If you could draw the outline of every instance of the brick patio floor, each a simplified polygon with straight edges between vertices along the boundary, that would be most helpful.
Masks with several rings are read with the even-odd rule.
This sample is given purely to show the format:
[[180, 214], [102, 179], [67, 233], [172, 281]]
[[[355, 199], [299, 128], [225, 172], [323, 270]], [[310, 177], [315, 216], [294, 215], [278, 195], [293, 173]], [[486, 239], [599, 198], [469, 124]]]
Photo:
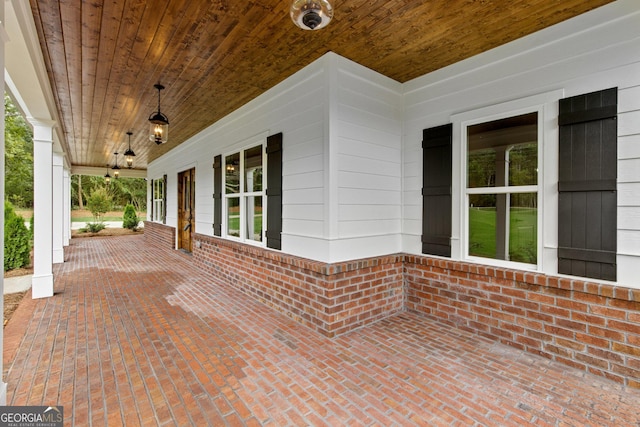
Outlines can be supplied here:
[[55, 266], [55, 295], [51, 299], [25, 300], [5, 329], [5, 379], [8, 383], [8, 405], [64, 405], [65, 425], [87, 426], [146, 425], [312, 426], [483, 425], [640, 426], [640, 392], [532, 355], [445, 326], [407, 311], [335, 339], [327, 338], [250, 299], [195, 268], [187, 255], [147, 246], [142, 236], [73, 239], [66, 251], [66, 263]]

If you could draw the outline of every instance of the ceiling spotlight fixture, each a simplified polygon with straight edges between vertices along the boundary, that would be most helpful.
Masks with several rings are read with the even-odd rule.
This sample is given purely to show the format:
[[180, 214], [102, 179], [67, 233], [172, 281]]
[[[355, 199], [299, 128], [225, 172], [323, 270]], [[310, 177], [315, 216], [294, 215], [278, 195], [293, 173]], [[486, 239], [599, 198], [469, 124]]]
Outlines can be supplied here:
[[120, 167], [118, 165], [117, 161], [118, 157], [118, 153], [116, 152], [114, 153], [115, 157], [115, 164], [112, 168], [113, 171], [114, 169], [114, 175], [115, 179], [118, 179], [120, 171]]
[[158, 90], [158, 108], [157, 112], [152, 113], [149, 118], [150, 126], [150, 140], [154, 142], [159, 145], [168, 141], [168, 133], [169, 121], [166, 115], [162, 114], [160, 108], [160, 93], [165, 87], [158, 83], [153, 86]]
[[131, 130], [126, 133], [128, 136], [128, 148], [125, 152], [124, 154], [126, 163], [128, 168], [131, 169], [132, 167], [133, 161], [133, 157], [135, 157], [135, 154], [130, 145], [130, 139], [132, 134]]
[[328, 0], [293, 0], [290, 10], [290, 16], [294, 23], [299, 27], [305, 30], [317, 30], [323, 28], [329, 24], [333, 16], [333, 10], [332, 6]]
[[104, 177], [105, 179], [105, 183], [108, 185], [110, 183], [111, 179], [111, 177], [109, 173], [109, 166], [107, 163], [107, 171]]

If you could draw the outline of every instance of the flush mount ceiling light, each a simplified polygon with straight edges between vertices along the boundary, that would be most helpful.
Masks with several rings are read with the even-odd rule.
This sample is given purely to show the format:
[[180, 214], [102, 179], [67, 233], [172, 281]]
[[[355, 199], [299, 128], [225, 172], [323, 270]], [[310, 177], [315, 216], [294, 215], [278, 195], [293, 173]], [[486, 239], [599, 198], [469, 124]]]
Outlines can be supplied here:
[[158, 83], [153, 86], [158, 90], [158, 108], [157, 112], [152, 113], [148, 120], [151, 123], [150, 128], [150, 140], [154, 142], [159, 145], [168, 141], [168, 133], [169, 121], [166, 115], [162, 114], [160, 110], [160, 93], [165, 87]]
[[130, 139], [132, 134], [131, 130], [126, 133], [128, 136], [128, 149], [124, 153], [126, 164], [127, 162], [127, 166], [130, 170], [132, 167], [133, 161], [133, 157], [135, 157], [135, 154], [130, 145]]
[[119, 177], [120, 169], [120, 168], [117, 163], [118, 153], [116, 152], [114, 153], [115, 157], [115, 164], [112, 168], [113, 171], [114, 169], [114, 176], [116, 180]]
[[328, 0], [294, 0], [291, 5], [290, 12], [291, 19], [299, 27], [305, 30], [317, 30], [325, 27], [331, 20], [333, 16], [333, 10], [332, 6]]

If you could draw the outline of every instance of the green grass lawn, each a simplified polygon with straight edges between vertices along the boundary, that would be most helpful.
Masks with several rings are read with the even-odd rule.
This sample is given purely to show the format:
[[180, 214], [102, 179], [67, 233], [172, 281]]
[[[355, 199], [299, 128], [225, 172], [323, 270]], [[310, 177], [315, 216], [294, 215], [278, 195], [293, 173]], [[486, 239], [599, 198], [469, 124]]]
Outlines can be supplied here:
[[[537, 210], [532, 208], [511, 208], [510, 221], [509, 258], [513, 261], [533, 264], [537, 263]], [[469, 255], [491, 258], [496, 259], [496, 213], [495, 208], [470, 208], [469, 213]]]

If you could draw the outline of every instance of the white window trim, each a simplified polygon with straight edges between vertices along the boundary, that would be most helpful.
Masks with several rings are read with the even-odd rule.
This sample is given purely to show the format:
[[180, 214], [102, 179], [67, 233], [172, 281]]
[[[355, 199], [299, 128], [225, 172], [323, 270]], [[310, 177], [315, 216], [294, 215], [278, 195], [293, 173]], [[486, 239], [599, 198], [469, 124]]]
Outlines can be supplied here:
[[[557, 192], [558, 172], [558, 100], [564, 97], [564, 90], [556, 90], [544, 93], [455, 114], [450, 117], [453, 124], [452, 171], [452, 258], [477, 263], [506, 268], [541, 271], [552, 273], [557, 272], [557, 229], [558, 196]], [[534, 112], [538, 112], [538, 185], [518, 187], [514, 192], [538, 192], [538, 228], [537, 265], [506, 261], [468, 255], [468, 195], [478, 192], [486, 193], [486, 189], [467, 189], [467, 127], [476, 124], [520, 115]], [[497, 189], [494, 193], [513, 192], [513, 189]]]
[[[153, 206], [153, 217], [151, 218], [152, 222], [162, 223], [162, 213], [164, 213], [166, 209], [166, 201], [163, 196], [166, 192], [165, 188], [161, 189], [163, 190], [160, 198], [156, 198], [156, 190], [155, 188], [158, 183], [162, 183], [163, 188], [166, 184], [163, 176], [152, 180], [152, 198], [151, 202]], [[162, 206], [162, 212], [158, 212], [157, 205], [157, 201], [160, 201]]]
[[[222, 187], [223, 209], [221, 229], [222, 237], [230, 240], [261, 247], [266, 247], [266, 228], [267, 208], [266, 210], [267, 199], [266, 195], [267, 173], [266, 140], [258, 140], [241, 148], [222, 154]], [[261, 146], [262, 160], [262, 191], [258, 192], [244, 192], [245, 174], [240, 172], [239, 193], [231, 194], [226, 194], [226, 158], [231, 155], [238, 153], [240, 154], [240, 171], [245, 172], [244, 161], [244, 152], [259, 145]], [[257, 241], [247, 238], [245, 229], [247, 208], [243, 206], [248, 198], [252, 196], [262, 196], [262, 234], [261, 241]], [[233, 236], [228, 234], [228, 200], [232, 198], [238, 198], [240, 201], [240, 237]]]

